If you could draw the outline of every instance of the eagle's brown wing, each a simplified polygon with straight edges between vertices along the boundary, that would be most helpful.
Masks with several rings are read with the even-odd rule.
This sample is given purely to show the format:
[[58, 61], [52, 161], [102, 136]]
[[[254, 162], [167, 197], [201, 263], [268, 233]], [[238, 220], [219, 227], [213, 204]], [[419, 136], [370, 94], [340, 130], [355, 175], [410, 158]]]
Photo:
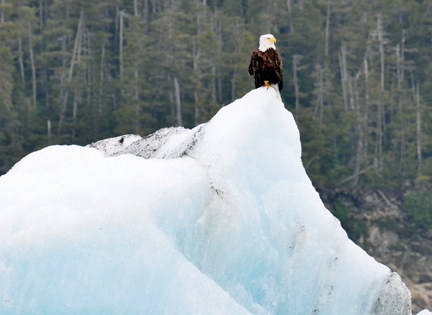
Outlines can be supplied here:
[[255, 57], [254, 59], [256, 52], [254, 51], [253, 50], [250, 63], [248, 68], [248, 72], [250, 76], [253, 76], [255, 72], [254, 61]]
[[283, 88], [283, 66], [280, 54], [276, 51], [275, 61], [277, 66], [276, 73], [277, 76], [279, 81], [278, 84], [279, 90], [280, 92]]
[[263, 81], [261, 78], [259, 61], [260, 59], [258, 50], [256, 50], [252, 52], [252, 54], [250, 64], [248, 68], [248, 72], [250, 76], [254, 76], [255, 86], [255, 88], [257, 88], [264, 85]]

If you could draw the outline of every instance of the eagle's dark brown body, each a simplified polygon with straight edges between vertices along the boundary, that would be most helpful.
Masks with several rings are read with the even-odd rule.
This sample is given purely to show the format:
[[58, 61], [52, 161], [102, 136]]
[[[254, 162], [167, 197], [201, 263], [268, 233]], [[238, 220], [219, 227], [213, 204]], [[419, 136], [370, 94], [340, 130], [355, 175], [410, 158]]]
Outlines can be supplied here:
[[259, 50], [253, 50], [250, 64], [248, 70], [249, 74], [254, 76], [255, 82], [255, 87], [258, 88], [265, 85], [263, 81], [269, 81], [269, 83], [274, 85], [277, 84], [279, 88], [279, 91], [281, 91], [283, 87], [283, 78], [282, 73], [283, 67], [281, 58], [277, 50], [270, 48], [263, 52]]

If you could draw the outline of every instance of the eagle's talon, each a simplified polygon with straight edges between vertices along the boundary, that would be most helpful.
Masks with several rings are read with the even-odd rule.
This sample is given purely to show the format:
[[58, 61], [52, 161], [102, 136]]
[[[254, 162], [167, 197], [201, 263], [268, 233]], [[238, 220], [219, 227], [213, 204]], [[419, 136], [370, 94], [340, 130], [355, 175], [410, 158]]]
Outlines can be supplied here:
[[269, 82], [270, 81], [266, 80], [264, 82], [264, 86], [268, 88], [267, 89], [268, 91], [269, 87], [273, 87], [274, 88]]

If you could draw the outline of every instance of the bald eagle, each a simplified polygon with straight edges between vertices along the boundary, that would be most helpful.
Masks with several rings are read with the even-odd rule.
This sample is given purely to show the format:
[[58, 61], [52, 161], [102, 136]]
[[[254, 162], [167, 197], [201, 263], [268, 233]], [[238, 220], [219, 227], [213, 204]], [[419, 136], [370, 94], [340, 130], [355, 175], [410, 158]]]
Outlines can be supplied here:
[[262, 86], [267, 86], [267, 90], [271, 86], [279, 92], [283, 89], [283, 78], [282, 73], [283, 67], [281, 58], [275, 46], [276, 40], [272, 34], [261, 35], [260, 39], [259, 48], [253, 52], [248, 70], [249, 75], [254, 76], [255, 83], [255, 87], [258, 88]]

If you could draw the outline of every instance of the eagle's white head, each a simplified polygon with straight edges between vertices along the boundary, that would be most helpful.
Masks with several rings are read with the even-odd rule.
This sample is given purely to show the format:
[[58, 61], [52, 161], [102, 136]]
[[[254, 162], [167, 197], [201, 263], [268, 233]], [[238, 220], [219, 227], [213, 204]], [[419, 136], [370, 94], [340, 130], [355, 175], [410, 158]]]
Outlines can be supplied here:
[[276, 41], [275, 37], [271, 34], [266, 34], [261, 36], [260, 37], [259, 47], [258, 49], [263, 52], [270, 48], [276, 49], [275, 45]]

